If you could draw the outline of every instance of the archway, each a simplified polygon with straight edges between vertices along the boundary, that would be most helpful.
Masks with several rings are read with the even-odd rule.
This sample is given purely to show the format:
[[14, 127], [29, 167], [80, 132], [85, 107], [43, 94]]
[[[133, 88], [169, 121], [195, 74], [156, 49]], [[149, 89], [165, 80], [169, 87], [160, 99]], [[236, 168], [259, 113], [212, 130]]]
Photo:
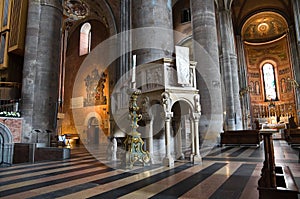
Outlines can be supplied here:
[[88, 120], [87, 133], [87, 144], [90, 145], [99, 145], [100, 141], [100, 136], [99, 121], [96, 117], [92, 117]]
[[12, 135], [10, 131], [7, 126], [1, 123], [0, 124], [0, 166], [10, 165], [12, 164], [13, 152], [13, 142]]
[[175, 102], [172, 108], [173, 115], [171, 124], [172, 128], [173, 147], [174, 159], [181, 159], [190, 158], [191, 153], [192, 149], [191, 150], [192, 139], [191, 124], [190, 120], [191, 116], [191, 108], [187, 102], [183, 101], [179, 101]]
[[278, 13], [270, 11], [263, 11], [249, 17], [242, 26], [241, 33], [246, 60], [247, 87], [247, 91], [249, 94], [249, 110], [244, 106], [244, 112], [249, 112], [250, 120], [247, 125], [248, 128], [255, 128], [255, 122], [259, 122], [262, 127], [264, 123], [275, 124], [288, 123], [288, 117], [296, 117], [296, 93], [294, 88], [292, 88], [292, 81], [294, 80], [293, 67], [291, 60], [291, 55], [290, 51], [288, 30], [289, 26], [284, 16]]

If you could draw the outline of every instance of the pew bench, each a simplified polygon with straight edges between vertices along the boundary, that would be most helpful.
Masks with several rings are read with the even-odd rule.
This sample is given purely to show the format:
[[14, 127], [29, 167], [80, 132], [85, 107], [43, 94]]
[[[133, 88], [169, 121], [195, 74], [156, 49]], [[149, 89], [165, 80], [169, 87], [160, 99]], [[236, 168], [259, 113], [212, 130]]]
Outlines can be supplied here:
[[259, 147], [262, 140], [262, 138], [259, 132], [259, 130], [233, 130], [231, 131], [224, 131], [224, 132], [220, 134], [221, 138], [221, 142], [220, 144], [221, 146], [226, 145], [255, 145]]
[[292, 146], [295, 145], [300, 145], [300, 128], [291, 128], [289, 129], [285, 129], [284, 131], [284, 135], [285, 139], [288, 143], [288, 144]]

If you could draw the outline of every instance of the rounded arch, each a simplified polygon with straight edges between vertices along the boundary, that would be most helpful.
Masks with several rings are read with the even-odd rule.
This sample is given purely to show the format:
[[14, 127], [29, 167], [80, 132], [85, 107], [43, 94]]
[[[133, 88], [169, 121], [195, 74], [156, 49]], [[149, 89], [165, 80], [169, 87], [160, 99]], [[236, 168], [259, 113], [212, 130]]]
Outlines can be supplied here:
[[2, 135], [4, 143], [12, 143], [13, 141], [12, 133], [11, 132], [7, 126], [2, 123], [0, 123], [0, 134]]
[[260, 67], [259, 65], [261, 76], [261, 80], [263, 87], [263, 89], [262, 89], [265, 101], [275, 101], [279, 100], [279, 92], [278, 87], [279, 89], [278, 83], [277, 64], [274, 60], [270, 59], [266, 59], [261, 62], [260, 63]]
[[[177, 99], [173, 102], [172, 107], [173, 109], [174, 104], [178, 103], [184, 106], [187, 105], [188, 105], [189, 110], [191, 111], [195, 109], [195, 106], [193, 104], [193, 102], [192, 102], [188, 99], [184, 97], [181, 97]], [[186, 108], [185, 106], [184, 108]]]
[[99, 121], [98, 125], [101, 130], [102, 117], [101, 119], [101, 116], [96, 112], [90, 112], [85, 118], [84, 122], [84, 126], [87, 127], [89, 124], [89, 122], [91, 118], [95, 118]]
[[5, 164], [12, 164], [13, 154], [13, 148], [14, 144], [13, 143], [13, 139], [12, 134], [8, 127], [2, 123], [0, 123], [0, 165]]
[[89, 22], [85, 22], [81, 27], [80, 29], [80, 33], [79, 48], [79, 56], [85, 55], [89, 53], [91, 48], [91, 24]]
[[85, 141], [84, 144], [93, 145], [95, 146], [101, 144], [106, 143], [108, 138], [104, 131], [104, 125], [102, 117], [97, 113], [95, 112], [90, 112], [90, 113], [86, 115], [84, 122], [84, 128], [85, 134], [83, 137]]
[[90, 32], [91, 28], [91, 24], [88, 22], [87, 22], [83, 23], [83, 25], [81, 27], [81, 28], [80, 32], [88, 34]]
[[193, 39], [192, 35], [190, 35], [186, 37], [179, 41], [176, 45], [186, 47], [190, 48], [189, 49], [189, 56], [190, 60], [193, 60]]

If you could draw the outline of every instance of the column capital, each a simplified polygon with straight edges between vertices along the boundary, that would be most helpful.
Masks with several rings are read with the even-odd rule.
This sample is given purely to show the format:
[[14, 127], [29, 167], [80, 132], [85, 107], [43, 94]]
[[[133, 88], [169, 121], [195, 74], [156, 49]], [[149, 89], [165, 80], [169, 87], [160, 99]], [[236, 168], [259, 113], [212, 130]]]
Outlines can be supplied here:
[[169, 122], [173, 116], [173, 112], [164, 112], [164, 113], [163, 117], [165, 121]]
[[193, 119], [196, 121], [198, 121], [200, 119], [201, 115], [201, 113], [198, 113], [196, 112], [192, 114]]

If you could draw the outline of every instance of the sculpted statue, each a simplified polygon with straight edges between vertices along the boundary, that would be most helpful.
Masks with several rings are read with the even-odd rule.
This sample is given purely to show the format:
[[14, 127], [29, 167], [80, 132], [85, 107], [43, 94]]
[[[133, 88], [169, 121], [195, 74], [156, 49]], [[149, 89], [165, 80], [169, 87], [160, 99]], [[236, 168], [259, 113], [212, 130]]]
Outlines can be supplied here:
[[172, 101], [170, 97], [169, 93], [165, 92], [161, 94], [162, 98], [162, 104], [164, 108], [164, 111], [167, 112], [171, 112]]
[[194, 97], [195, 105], [195, 112], [200, 113], [201, 111], [200, 100], [200, 96], [199, 95], [195, 95]]

